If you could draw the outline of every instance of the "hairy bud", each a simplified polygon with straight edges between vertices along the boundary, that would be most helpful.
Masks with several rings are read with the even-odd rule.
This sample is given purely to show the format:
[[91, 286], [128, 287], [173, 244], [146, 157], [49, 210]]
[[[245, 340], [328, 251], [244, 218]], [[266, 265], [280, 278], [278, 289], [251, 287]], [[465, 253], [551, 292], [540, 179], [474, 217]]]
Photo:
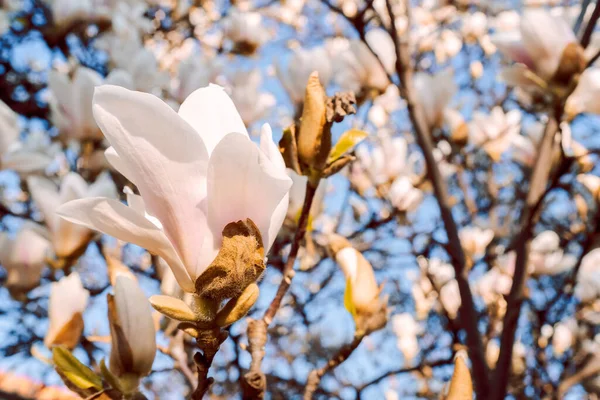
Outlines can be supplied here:
[[259, 230], [251, 219], [246, 220], [229, 223], [223, 230], [223, 240], [221, 248], [217, 256], [208, 268], [195, 282], [196, 292], [198, 296], [218, 301], [239, 296], [250, 284], [256, 282], [265, 270], [264, 258], [265, 254], [261, 235]]
[[320, 82], [319, 77], [317, 72], [313, 72], [310, 76], [306, 87], [304, 103], [297, 140], [298, 150], [298, 156], [301, 163], [307, 167], [317, 170], [322, 170], [325, 166], [331, 147], [331, 141], [330, 124], [327, 124], [327, 97], [324, 89]]

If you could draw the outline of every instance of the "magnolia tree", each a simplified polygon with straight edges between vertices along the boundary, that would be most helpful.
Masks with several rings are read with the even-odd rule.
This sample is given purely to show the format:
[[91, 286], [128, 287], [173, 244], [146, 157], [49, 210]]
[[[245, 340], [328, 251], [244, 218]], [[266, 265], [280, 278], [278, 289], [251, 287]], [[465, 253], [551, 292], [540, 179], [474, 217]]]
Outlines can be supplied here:
[[598, 140], [594, 140], [600, 111], [600, 38], [596, 31], [600, 4], [542, 1], [515, 2], [366, 0], [211, 1], [177, 0], [3, 0], [0, 12], [0, 280], [0, 395], [26, 399], [331, 398], [400, 399], [597, 398], [600, 394], [600, 257]]

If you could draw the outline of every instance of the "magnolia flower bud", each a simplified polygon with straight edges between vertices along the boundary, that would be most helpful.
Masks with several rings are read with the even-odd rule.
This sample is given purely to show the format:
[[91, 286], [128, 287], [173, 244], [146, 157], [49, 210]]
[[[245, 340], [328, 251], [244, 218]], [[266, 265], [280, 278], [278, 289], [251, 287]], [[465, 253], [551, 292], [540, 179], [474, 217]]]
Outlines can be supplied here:
[[112, 343], [110, 359], [110, 371], [119, 378], [126, 376], [133, 376], [139, 378], [149, 374], [154, 360], [156, 351], [155, 330], [150, 308], [146, 297], [139, 287], [136, 282], [124, 276], [118, 276], [115, 288], [115, 295], [107, 295], [108, 305], [108, 313]]
[[324, 168], [331, 149], [331, 134], [327, 125], [327, 121], [326, 117], [327, 109], [326, 103], [327, 99], [325, 91], [319, 80], [319, 76], [317, 72], [313, 72], [310, 76], [307, 83], [305, 94], [304, 103], [297, 140], [299, 161], [307, 167], [317, 170], [321, 170]]
[[371, 265], [362, 254], [351, 246], [350, 242], [341, 236], [334, 234], [329, 237], [329, 248], [336, 261], [343, 271], [347, 281], [346, 291], [344, 297], [344, 302], [346, 307], [353, 315], [355, 319], [357, 330], [363, 330], [369, 332], [377, 330], [383, 327], [387, 321], [387, 310], [386, 305], [387, 301], [380, 299], [381, 288], [377, 284], [373, 270]]
[[454, 367], [454, 371], [450, 383], [447, 395], [443, 398], [446, 400], [471, 400], [473, 397], [473, 385], [469, 369], [466, 363], [466, 355], [463, 350], [458, 352], [455, 358]]
[[223, 240], [221, 248], [217, 256], [204, 273], [195, 281], [196, 295], [215, 300], [222, 300], [239, 296], [250, 284], [255, 282], [262, 274], [265, 268], [264, 260], [265, 254], [261, 233], [252, 220], [246, 219], [245, 221], [231, 222], [223, 230]]
[[76, 272], [51, 284], [49, 304], [49, 326], [48, 331], [44, 340], [44, 344], [49, 348], [55, 345], [63, 345], [68, 348], [74, 348], [78, 343], [83, 330], [84, 324], [82, 316], [83, 312], [86, 307], [89, 296], [89, 292], [83, 288], [78, 274]]

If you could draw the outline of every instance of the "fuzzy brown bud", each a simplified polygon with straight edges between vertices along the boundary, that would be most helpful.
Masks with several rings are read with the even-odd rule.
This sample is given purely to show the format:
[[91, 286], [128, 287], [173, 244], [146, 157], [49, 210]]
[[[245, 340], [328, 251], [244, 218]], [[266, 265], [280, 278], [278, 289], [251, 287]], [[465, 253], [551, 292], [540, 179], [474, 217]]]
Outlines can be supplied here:
[[261, 235], [259, 230], [251, 219], [229, 223], [223, 230], [223, 242], [217, 256], [207, 269], [196, 281], [196, 295], [217, 301], [237, 297], [252, 283], [256, 282], [265, 270], [264, 258], [265, 254]]

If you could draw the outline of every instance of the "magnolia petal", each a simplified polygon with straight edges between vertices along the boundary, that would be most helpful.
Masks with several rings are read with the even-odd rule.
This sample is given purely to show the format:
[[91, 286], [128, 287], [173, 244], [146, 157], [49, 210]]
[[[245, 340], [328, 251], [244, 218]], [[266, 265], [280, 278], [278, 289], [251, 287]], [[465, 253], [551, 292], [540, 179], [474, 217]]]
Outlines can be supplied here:
[[517, 32], [503, 32], [494, 35], [492, 40], [494, 45], [497, 47], [501, 54], [513, 61], [519, 63], [526, 65], [529, 69], [535, 70], [535, 65], [534, 61], [528, 52], [522, 41], [521, 35]]
[[120, 156], [117, 153], [114, 147], [110, 146], [105, 150], [104, 154], [107, 160], [112, 167], [131, 182], [135, 184], [132, 173], [129, 169], [129, 166], [121, 160]]
[[285, 216], [286, 207], [280, 205], [292, 185], [291, 179], [286, 175], [285, 171], [272, 163], [252, 141], [242, 134], [232, 133], [224, 137], [214, 150], [209, 163], [208, 180], [208, 212], [209, 224], [213, 233], [220, 232], [228, 223], [249, 218], [256, 224], [261, 233], [266, 253], [272, 244]]
[[223, 88], [217, 85], [212, 84], [207, 87], [201, 88], [195, 91], [182, 103], [178, 113], [180, 117], [192, 126], [200, 136], [206, 147], [208, 154], [212, 152], [222, 138], [228, 134], [234, 132], [248, 135], [246, 128], [233, 102], [226, 93]]
[[520, 28], [522, 36], [522, 42], [531, 58], [535, 64], [535, 69], [541, 77], [547, 80], [551, 78], [557, 70], [564, 50], [567, 44], [578, 41], [566, 20], [552, 16], [548, 12], [543, 9], [529, 9], [524, 12], [521, 22]]
[[197, 264], [200, 244], [204, 242], [204, 230], [200, 221], [206, 219], [201, 204], [207, 194], [205, 184], [208, 153], [200, 135], [184, 120], [177, 115], [168, 105], [153, 95], [137, 92], [114, 86], [102, 86], [96, 90], [94, 101], [94, 114], [100, 127], [118, 155], [121, 164], [136, 184], [150, 214], [159, 219], [164, 227], [164, 231], [178, 253], [184, 265], [193, 266]]
[[88, 187], [87, 182], [78, 174], [74, 172], [69, 172], [62, 180], [60, 187], [59, 193], [60, 203], [63, 204], [69, 201], [85, 197]]
[[51, 284], [49, 303], [48, 309], [49, 317], [49, 327], [43, 343], [48, 347], [52, 346], [59, 334], [64, 334], [63, 328], [78, 314], [82, 314], [88, 303], [89, 293], [83, 286], [79, 277], [78, 273], [74, 272], [68, 276], [62, 278], [57, 282]]
[[53, 182], [46, 178], [38, 176], [30, 176], [27, 180], [28, 187], [34, 202], [44, 216], [46, 224], [51, 231], [56, 231], [58, 221], [54, 214], [55, 210], [61, 205], [58, 189]]
[[133, 363], [131, 372], [137, 373], [141, 376], [147, 375], [151, 370], [156, 352], [156, 333], [152, 316], [150, 305], [144, 293], [135, 281], [124, 276], [119, 276], [116, 281], [114, 298], [120, 325], [131, 349]]
[[[95, 87], [101, 85], [103, 81], [103, 79], [101, 75], [92, 69], [84, 67], [79, 67], [75, 72], [73, 79], [72, 85], [74, 85], [72, 95], [75, 108], [71, 111], [81, 122], [83, 127], [96, 127], [92, 112], [92, 103]], [[80, 135], [85, 132], [79, 132]]]
[[86, 199], [75, 200], [61, 206], [57, 212], [60, 216], [70, 222], [82, 225], [90, 229], [97, 230], [105, 234], [113, 236], [118, 239], [138, 245], [164, 258], [172, 270], [180, 286], [187, 291], [194, 292], [194, 284], [172, 245], [163, 232], [154, 224], [139, 213], [116, 200], [101, 198], [84, 198]]

